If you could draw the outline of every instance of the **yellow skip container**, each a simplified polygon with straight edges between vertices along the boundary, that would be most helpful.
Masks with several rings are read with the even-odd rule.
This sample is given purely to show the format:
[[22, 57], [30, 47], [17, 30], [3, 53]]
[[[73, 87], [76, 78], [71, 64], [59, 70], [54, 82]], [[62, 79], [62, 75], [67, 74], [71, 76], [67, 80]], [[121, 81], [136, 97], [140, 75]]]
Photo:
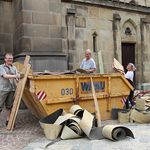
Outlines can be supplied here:
[[100, 108], [102, 121], [103, 120], [111, 119], [111, 110], [114, 108], [122, 108], [123, 106], [121, 101], [122, 97], [127, 97], [131, 89], [134, 89], [127, 80], [120, 74], [115, 73], [113, 74], [77, 74], [55, 75], [33, 75], [33, 74], [28, 76], [28, 80], [23, 95], [23, 99], [28, 108], [32, 111], [33, 114], [40, 118], [44, 117], [57, 110], [61, 108], [68, 112], [71, 106], [75, 104], [79, 104], [83, 108], [87, 109], [90, 112], [95, 112], [93, 99], [91, 87], [90, 77], [92, 77], [96, 93], [97, 100]]

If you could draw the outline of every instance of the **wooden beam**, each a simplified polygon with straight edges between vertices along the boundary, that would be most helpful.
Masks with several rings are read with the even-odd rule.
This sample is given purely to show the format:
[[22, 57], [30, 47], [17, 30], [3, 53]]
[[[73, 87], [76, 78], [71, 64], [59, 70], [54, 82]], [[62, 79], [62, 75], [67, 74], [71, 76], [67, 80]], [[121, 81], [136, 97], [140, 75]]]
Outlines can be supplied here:
[[94, 86], [92, 77], [90, 77], [91, 81], [92, 92], [94, 100], [95, 112], [96, 110], [95, 114], [96, 112], [96, 116], [98, 127], [101, 127], [101, 118], [100, 111], [97, 98], [96, 96], [95, 87]]
[[24, 73], [24, 78], [20, 79], [17, 85], [17, 88], [16, 88], [14, 101], [12, 109], [10, 116], [10, 118], [8, 124], [7, 129], [12, 131], [14, 128], [14, 126], [16, 118], [19, 108], [21, 100], [25, 86], [27, 79], [31, 66], [29, 63], [28, 65], [30, 56], [26, 56], [24, 63], [25, 68], [23, 68], [23, 72], [21, 73]]

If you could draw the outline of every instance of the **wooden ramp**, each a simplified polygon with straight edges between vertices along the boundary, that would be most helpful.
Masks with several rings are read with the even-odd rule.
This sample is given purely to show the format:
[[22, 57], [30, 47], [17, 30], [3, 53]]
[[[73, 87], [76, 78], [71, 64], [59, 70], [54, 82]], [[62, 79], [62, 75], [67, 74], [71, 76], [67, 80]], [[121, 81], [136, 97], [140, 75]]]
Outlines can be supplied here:
[[10, 118], [8, 124], [7, 129], [12, 131], [14, 128], [14, 126], [16, 118], [20, 104], [21, 100], [24, 90], [27, 79], [31, 66], [29, 63], [30, 57], [31, 56], [26, 56], [24, 63], [24, 68], [22, 70], [23, 75], [24, 73], [24, 77], [21, 79], [19, 81], [17, 85], [16, 91], [15, 92], [14, 101], [12, 109], [10, 116]]

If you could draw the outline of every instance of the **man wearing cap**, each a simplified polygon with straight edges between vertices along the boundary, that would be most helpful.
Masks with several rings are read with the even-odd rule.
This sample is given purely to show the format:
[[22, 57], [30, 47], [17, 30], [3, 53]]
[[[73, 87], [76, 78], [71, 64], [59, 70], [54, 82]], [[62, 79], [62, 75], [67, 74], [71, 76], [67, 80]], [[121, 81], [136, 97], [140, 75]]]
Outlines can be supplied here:
[[5, 105], [7, 111], [6, 126], [7, 126], [9, 119], [11, 111], [12, 106], [13, 104], [14, 94], [16, 87], [16, 79], [17, 81], [20, 77], [20, 75], [19, 75], [17, 70], [15, 66], [13, 66], [13, 55], [10, 53], [6, 53], [4, 57], [4, 64], [0, 65], [0, 114], [3, 109]]
[[95, 62], [93, 58], [91, 58], [91, 53], [90, 49], [87, 49], [85, 52], [85, 57], [82, 61], [82, 64], [81, 62], [80, 68], [85, 70], [90, 73], [94, 73], [96, 70], [96, 66]]

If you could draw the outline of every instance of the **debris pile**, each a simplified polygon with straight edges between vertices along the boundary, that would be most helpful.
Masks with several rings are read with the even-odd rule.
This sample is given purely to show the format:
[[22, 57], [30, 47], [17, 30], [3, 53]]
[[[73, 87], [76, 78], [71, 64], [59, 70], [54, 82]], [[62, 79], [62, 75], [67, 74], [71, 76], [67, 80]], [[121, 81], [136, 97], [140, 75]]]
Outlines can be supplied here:
[[101, 127], [97, 127], [97, 123], [94, 115], [89, 112], [85, 109], [82, 108], [78, 105], [73, 105], [70, 109], [69, 113], [64, 112], [63, 108], [56, 111], [48, 116], [44, 118], [39, 121], [42, 128], [43, 128], [45, 135], [48, 139], [53, 140], [57, 139], [59, 137], [64, 140], [68, 139], [79, 138], [86, 136], [91, 140], [99, 140], [105, 138], [115, 141], [117, 141], [123, 139], [127, 136], [134, 138], [134, 136], [131, 130], [123, 126], [113, 125], [108, 125]]
[[126, 110], [118, 112], [118, 119], [120, 123], [136, 122], [139, 123], [150, 123], [150, 96], [143, 96], [139, 98], [136, 98], [136, 104], [132, 109], [128, 110]]

